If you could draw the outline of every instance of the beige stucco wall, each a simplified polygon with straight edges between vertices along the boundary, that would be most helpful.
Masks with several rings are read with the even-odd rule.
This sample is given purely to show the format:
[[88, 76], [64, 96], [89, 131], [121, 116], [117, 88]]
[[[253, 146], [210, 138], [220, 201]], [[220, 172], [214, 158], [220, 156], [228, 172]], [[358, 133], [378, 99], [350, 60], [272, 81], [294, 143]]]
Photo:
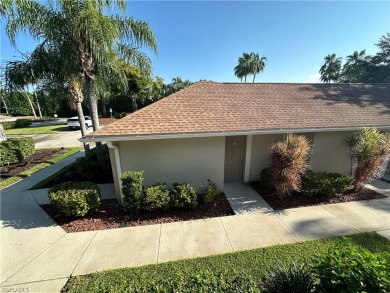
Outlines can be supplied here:
[[[323, 171], [336, 172], [347, 175], [350, 175], [350, 161], [348, 148], [345, 147], [342, 142], [345, 136], [349, 132], [324, 132], [322, 133], [296, 133], [299, 135], [306, 135], [313, 144], [313, 150], [310, 162], [310, 168], [315, 171]], [[252, 148], [251, 153], [249, 181], [259, 180], [259, 175], [261, 170], [269, 166], [269, 161], [267, 155], [270, 148], [273, 144], [284, 139], [284, 135], [274, 135], [253, 135], [252, 142]]]
[[250, 165], [249, 181], [254, 181], [259, 180], [260, 173], [263, 168], [267, 168], [269, 166], [269, 162], [267, 154], [271, 146], [275, 143], [283, 139], [283, 135], [275, 134], [265, 135], [253, 135], [252, 140], [252, 147]]
[[198, 188], [209, 179], [215, 182], [220, 190], [223, 190], [224, 172], [225, 137], [210, 137], [208, 138], [193, 138], [171, 139], [133, 141], [119, 142], [118, 144], [121, 160], [122, 172], [131, 170], [134, 171], [144, 170], [144, 186], [149, 186], [159, 182], [165, 182], [169, 186], [176, 182], [182, 183], [186, 182]]
[[350, 162], [349, 151], [347, 147], [343, 144], [343, 140], [347, 134], [351, 132], [322, 132], [320, 133], [315, 133], [314, 140], [313, 151], [311, 159], [311, 169], [314, 171], [320, 171], [335, 172], [346, 175], [350, 175], [350, 169], [351, 165]]

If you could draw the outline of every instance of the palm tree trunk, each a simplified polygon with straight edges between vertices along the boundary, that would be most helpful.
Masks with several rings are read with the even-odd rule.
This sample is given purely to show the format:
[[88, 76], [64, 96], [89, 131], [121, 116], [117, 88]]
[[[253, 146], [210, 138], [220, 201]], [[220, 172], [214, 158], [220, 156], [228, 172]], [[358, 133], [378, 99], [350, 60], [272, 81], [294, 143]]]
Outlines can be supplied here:
[[[86, 125], [85, 121], [82, 107], [81, 102], [77, 101], [76, 104], [77, 113], [80, 125], [80, 129], [82, 137], [84, 137], [86, 134]], [[83, 143], [84, 149], [86, 154], [89, 152], [90, 148], [88, 143]]]
[[[91, 115], [92, 119], [93, 129], [95, 131], [99, 129], [99, 120], [98, 116], [97, 99], [95, 89], [94, 90], [93, 78], [92, 78], [86, 74], [85, 77], [86, 86], [87, 92], [87, 96], [90, 107]], [[102, 153], [102, 146], [101, 142], [96, 142], [96, 147], [98, 159], [99, 163], [101, 163], [103, 154]]]
[[39, 113], [40, 119], [41, 121], [43, 119], [41, 110], [38, 98], [35, 92], [34, 94], [37, 105]]
[[8, 108], [5, 100], [3, 96], [2, 101], [3, 102], [7, 115], [9, 114]]
[[136, 98], [132, 96], [131, 98], [132, 108], [133, 112], [137, 111], [137, 105]]
[[37, 116], [31, 100], [26, 92], [25, 93], [25, 94], [32, 110], [32, 112], [34, 116], [35, 120], [37, 120]]
[[247, 76], [245, 74], [244, 79], [245, 84], [246, 82], [246, 78]]
[[107, 111], [105, 97], [103, 96], [101, 96], [102, 107], [102, 111], [103, 117], [106, 117], [107, 115]]
[[255, 82], [255, 78], [256, 74], [254, 74], [253, 79], [253, 84]]

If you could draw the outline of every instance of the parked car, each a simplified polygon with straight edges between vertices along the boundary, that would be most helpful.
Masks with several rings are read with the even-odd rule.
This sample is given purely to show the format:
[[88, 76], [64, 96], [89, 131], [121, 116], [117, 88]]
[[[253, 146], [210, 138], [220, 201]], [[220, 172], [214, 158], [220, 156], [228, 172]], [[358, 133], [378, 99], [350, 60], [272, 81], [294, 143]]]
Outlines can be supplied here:
[[[72, 117], [67, 120], [67, 124], [70, 129], [79, 129], [80, 127], [79, 120], [77, 116], [76, 117]], [[85, 122], [85, 127], [88, 128], [92, 126], [92, 120], [90, 116], [84, 116]]]

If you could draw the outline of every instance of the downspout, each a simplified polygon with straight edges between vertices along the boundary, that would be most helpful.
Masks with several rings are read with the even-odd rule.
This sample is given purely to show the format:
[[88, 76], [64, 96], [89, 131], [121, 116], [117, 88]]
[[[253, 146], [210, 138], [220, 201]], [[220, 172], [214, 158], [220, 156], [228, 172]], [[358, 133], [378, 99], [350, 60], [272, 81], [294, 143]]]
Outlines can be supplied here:
[[122, 170], [120, 161], [120, 157], [119, 150], [117, 146], [113, 145], [111, 141], [107, 141], [107, 144], [108, 148], [113, 150], [114, 152], [115, 163], [116, 167], [118, 184], [119, 188], [119, 196], [118, 200], [122, 203], [123, 203], [122, 186], [121, 178]]

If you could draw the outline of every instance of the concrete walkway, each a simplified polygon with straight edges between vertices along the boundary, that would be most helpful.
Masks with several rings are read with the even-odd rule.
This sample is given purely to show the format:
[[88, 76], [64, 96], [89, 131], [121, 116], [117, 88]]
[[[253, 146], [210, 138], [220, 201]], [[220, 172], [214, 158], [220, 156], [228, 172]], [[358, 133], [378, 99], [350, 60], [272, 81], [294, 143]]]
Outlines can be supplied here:
[[[320, 206], [292, 209], [275, 212], [265, 209], [258, 201], [258, 208], [263, 212], [200, 220], [98, 231], [74, 233], [66, 233], [43, 212], [32, 192], [26, 190], [38, 181], [59, 169], [64, 165], [73, 161], [79, 154], [54, 165], [4, 190], [1, 194], [1, 286], [7, 289], [18, 290], [27, 289], [31, 292], [59, 292], [71, 275], [80, 275], [110, 269], [165, 262], [185, 258], [199, 257], [298, 241], [350, 234], [366, 231], [377, 231], [385, 237], [390, 237], [390, 198]], [[238, 196], [237, 189], [245, 188], [245, 184], [240, 187], [228, 186], [226, 190], [231, 196]], [[390, 185], [377, 186], [375, 181], [372, 185], [388, 191]], [[253, 195], [251, 192], [246, 194], [249, 198]]]

